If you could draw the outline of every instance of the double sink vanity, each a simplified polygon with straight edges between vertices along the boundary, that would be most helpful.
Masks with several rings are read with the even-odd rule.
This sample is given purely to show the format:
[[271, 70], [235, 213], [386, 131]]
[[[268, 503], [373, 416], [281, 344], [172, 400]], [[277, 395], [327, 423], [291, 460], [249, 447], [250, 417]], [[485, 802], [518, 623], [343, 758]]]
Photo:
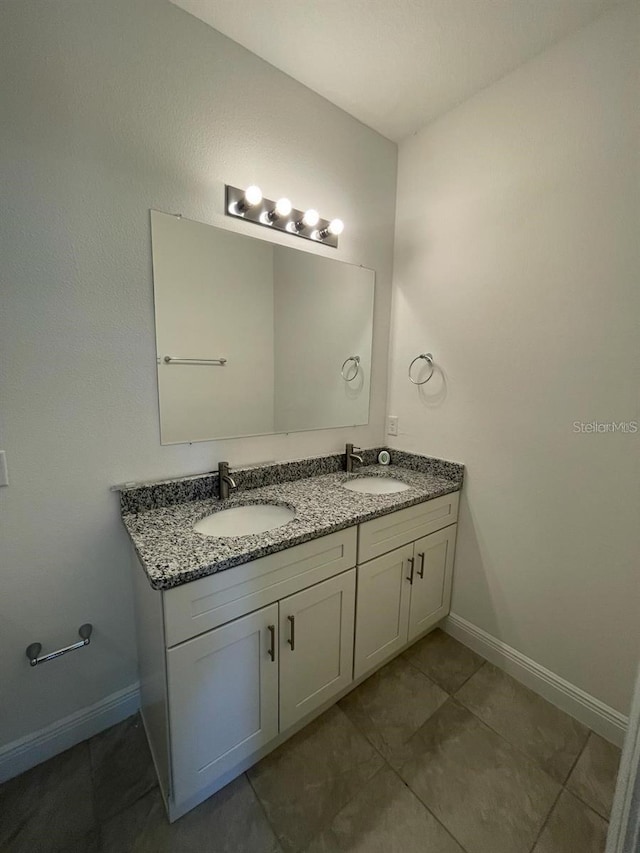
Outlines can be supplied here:
[[132, 541], [143, 718], [170, 820], [174, 821], [256, 762], [439, 622], [449, 611], [459, 497], [464, 466], [392, 449], [390, 465], [376, 464], [381, 448], [363, 451], [357, 471], [345, 472], [345, 454], [256, 467], [125, 488], [121, 493], [122, 518]]

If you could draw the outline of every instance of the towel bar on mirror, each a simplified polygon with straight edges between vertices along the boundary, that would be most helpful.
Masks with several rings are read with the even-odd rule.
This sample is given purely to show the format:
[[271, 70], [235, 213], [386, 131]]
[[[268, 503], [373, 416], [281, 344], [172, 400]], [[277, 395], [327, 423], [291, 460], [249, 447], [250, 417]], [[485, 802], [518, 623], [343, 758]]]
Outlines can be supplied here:
[[211, 365], [224, 366], [227, 362], [227, 358], [201, 359], [181, 358], [169, 356], [168, 355], [163, 358], [165, 364], [177, 364], [200, 365]]
[[81, 640], [68, 646], [44, 655], [40, 658], [40, 653], [42, 650], [42, 644], [37, 642], [30, 644], [26, 649], [26, 654], [32, 667], [34, 667], [39, 664], [61, 656], [68, 652], [90, 644], [90, 638], [93, 627], [89, 622], [81, 625], [78, 631]]
[[[430, 353], [422, 353], [415, 357], [410, 363], [408, 371], [408, 379], [415, 385], [425, 385], [431, 378], [435, 368], [434, 369], [433, 355]], [[411, 372], [412, 368], [416, 361], [421, 360], [419, 359], [425, 360], [429, 365], [431, 369], [428, 376], [424, 380], [420, 381], [414, 379]]]

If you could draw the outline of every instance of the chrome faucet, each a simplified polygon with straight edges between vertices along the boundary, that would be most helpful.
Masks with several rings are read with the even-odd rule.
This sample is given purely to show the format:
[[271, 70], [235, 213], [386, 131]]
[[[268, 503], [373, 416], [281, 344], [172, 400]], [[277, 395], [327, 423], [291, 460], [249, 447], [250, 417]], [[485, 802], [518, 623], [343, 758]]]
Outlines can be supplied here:
[[219, 491], [219, 497], [221, 500], [228, 499], [230, 488], [237, 488], [237, 485], [234, 479], [229, 475], [229, 462], [223, 461], [218, 463]]
[[356, 460], [361, 464], [363, 464], [363, 457], [355, 453], [354, 454], [354, 450], [362, 450], [358, 447], [354, 447], [353, 443], [346, 443], [345, 458], [346, 464], [345, 468], [347, 472], [352, 473], [354, 469], [353, 468], [353, 461]]

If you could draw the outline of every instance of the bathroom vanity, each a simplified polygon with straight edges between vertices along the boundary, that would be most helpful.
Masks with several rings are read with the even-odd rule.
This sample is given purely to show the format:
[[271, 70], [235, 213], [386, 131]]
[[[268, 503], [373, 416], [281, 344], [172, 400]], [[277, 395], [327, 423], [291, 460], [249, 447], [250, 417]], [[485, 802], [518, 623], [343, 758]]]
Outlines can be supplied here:
[[[228, 501], [217, 500], [215, 475], [132, 488], [122, 492], [123, 521], [132, 538], [142, 701], [142, 714], [170, 819], [175, 820], [260, 759], [441, 620], [449, 610], [462, 465], [392, 451], [392, 466], [366, 466], [353, 475], [341, 472], [344, 456], [331, 457], [233, 472], [239, 486]], [[285, 505], [294, 511], [293, 520], [268, 531], [242, 536], [204, 536], [193, 529], [203, 517], [231, 506]], [[362, 475], [398, 480], [404, 490], [383, 494], [349, 490], [348, 485]], [[366, 451], [365, 463], [375, 460], [377, 451]]]

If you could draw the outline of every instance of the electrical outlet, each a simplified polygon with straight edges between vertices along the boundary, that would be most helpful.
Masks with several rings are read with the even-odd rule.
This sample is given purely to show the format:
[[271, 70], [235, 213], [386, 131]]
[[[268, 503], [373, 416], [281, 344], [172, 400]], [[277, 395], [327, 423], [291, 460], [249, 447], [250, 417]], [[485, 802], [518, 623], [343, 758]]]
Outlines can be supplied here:
[[387, 432], [389, 435], [398, 436], [398, 416], [388, 416], [388, 423]]
[[8, 472], [6, 460], [6, 454], [4, 450], [0, 450], [0, 487], [9, 485]]

